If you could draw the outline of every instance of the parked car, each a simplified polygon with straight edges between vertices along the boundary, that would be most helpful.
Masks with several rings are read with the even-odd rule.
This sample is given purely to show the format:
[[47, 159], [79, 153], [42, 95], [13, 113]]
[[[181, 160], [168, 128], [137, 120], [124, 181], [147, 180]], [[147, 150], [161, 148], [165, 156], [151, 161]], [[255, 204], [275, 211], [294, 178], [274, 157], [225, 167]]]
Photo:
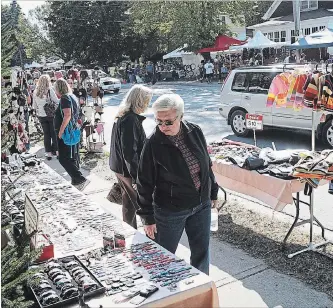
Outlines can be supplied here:
[[[108, 92], [112, 92], [117, 93], [120, 91], [121, 87], [121, 82], [119, 79], [111, 77], [107, 74], [101, 70], [98, 71], [98, 76], [100, 84], [100, 85], [104, 91]], [[91, 79], [91, 83], [93, 83], [92, 72], [92, 70], [87, 70], [89, 78]]]
[[115, 78], [109, 77], [103, 77], [105, 78], [100, 78], [100, 85], [104, 91], [108, 92], [113, 91], [111, 92], [117, 93], [119, 92], [121, 88], [121, 84], [120, 80]]
[[[222, 87], [220, 98], [221, 104], [219, 108], [220, 114], [225, 118], [235, 134], [238, 136], [247, 136], [249, 131], [246, 127], [245, 121], [246, 113], [263, 115], [263, 123], [264, 127], [273, 127], [294, 129], [307, 130], [312, 131], [312, 110], [309, 108], [303, 108], [299, 111], [289, 108], [266, 107], [267, 96], [269, 88], [274, 77], [278, 74], [283, 72], [283, 66], [260, 66], [258, 67], [242, 67], [231, 71]], [[328, 145], [333, 147], [333, 114], [326, 111], [319, 111], [314, 114], [314, 120], [316, 131], [316, 136]]]

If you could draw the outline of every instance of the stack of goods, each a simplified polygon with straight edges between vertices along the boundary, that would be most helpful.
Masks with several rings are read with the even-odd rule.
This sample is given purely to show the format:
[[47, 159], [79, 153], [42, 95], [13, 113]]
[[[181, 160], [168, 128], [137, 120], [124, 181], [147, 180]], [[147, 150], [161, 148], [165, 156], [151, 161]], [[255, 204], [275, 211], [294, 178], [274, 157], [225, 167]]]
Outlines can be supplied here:
[[40, 162], [35, 155], [27, 154], [18, 155], [16, 153], [6, 158], [7, 163], [3, 162], [1, 168], [2, 177], [1, 178], [1, 195], [2, 199], [1, 208], [1, 223], [2, 227], [12, 226], [12, 234], [16, 239], [21, 233], [23, 228], [24, 220], [25, 193], [18, 183], [21, 177], [25, 175], [28, 170], [34, 166], [38, 165]]
[[[134, 304], [140, 304], [151, 295], [160, 289], [164, 288], [170, 291], [176, 291], [177, 287], [177, 282], [190, 278], [199, 274], [193, 267], [186, 265], [185, 261], [176, 257], [156, 246], [154, 242], [149, 241], [135, 244], [131, 244], [129, 248], [113, 249], [111, 250], [107, 248], [98, 250], [79, 256], [79, 258], [87, 267], [101, 282], [105, 287], [108, 295], [113, 296], [113, 301], [115, 304], [127, 302]], [[192, 280], [187, 280], [187, 284], [192, 283]]]
[[113, 232], [117, 231], [121, 236], [126, 237], [134, 234], [134, 230], [121, 222], [114, 216], [105, 212], [96, 204], [90, 201], [87, 197], [65, 181], [61, 176], [42, 163], [42, 164], [29, 168], [29, 172], [24, 173], [21, 177], [13, 176], [12, 181], [16, 179], [15, 183], [15, 187], [19, 187], [23, 194], [26, 194], [28, 202], [32, 204], [39, 214], [39, 229], [49, 235], [52, 242], [56, 247], [58, 253], [67, 255], [71, 252], [87, 248], [91, 249], [103, 246], [103, 238], [102, 233], [107, 236]]
[[267, 107], [271, 107], [275, 104], [276, 107], [281, 107], [292, 108], [297, 111], [304, 107], [311, 108], [314, 110], [320, 110], [333, 111], [333, 77], [332, 72], [324, 74], [317, 71], [310, 73], [305, 71], [299, 72], [295, 70], [291, 72], [284, 72], [276, 76], [273, 80], [270, 87], [267, 100]]
[[99, 282], [83, 265], [76, 257], [72, 256], [56, 260], [51, 260], [50, 262], [37, 266], [31, 267], [38, 272], [32, 276], [29, 281], [29, 285], [40, 307], [49, 307], [49, 305], [55, 305], [51, 307], [63, 307], [68, 304], [77, 302], [79, 296], [89, 297], [104, 293], [105, 289]]
[[21, 92], [20, 88], [14, 88], [12, 91], [9, 87], [7, 90], [3, 90], [2, 97], [1, 120], [1, 142], [2, 152], [7, 149], [11, 153], [21, 153], [26, 151], [26, 148], [29, 142], [28, 129], [27, 127], [28, 123], [25, 116], [28, 111], [27, 101], [27, 97]]
[[307, 155], [303, 155], [302, 159], [294, 166], [293, 171], [293, 177], [312, 179], [324, 179], [333, 180], [333, 150], [325, 150], [320, 153], [314, 152], [316, 153], [310, 153]]
[[210, 155], [217, 159], [222, 159], [226, 161], [226, 162], [230, 162], [239, 166], [240, 167], [244, 166], [246, 160], [250, 157], [257, 158], [259, 157], [260, 149], [249, 145], [237, 143], [231, 143], [224, 141], [220, 142], [215, 142], [208, 145], [208, 151]]
[[261, 174], [266, 174], [283, 179], [292, 179], [296, 177], [293, 174], [294, 166], [300, 161], [302, 157], [307, 157], [312, 155], [310, 151], [304, 150], [285, 150], [277, 151], [270, 148], [264, 148], [262, 149], [241, 143], [232, 142], [225, 140], [226, 141], [212, 143], [208, 146], [208, 150], [212, 159], [228, 164], [235, 164], [242, 168], [249, 170], [255, 170]]

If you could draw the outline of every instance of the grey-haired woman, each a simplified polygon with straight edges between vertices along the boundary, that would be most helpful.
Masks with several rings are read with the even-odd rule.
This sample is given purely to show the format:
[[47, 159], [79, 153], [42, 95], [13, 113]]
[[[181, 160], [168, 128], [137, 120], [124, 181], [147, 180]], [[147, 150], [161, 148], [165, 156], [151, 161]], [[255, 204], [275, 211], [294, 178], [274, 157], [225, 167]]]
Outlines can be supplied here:
[[146, 136], [142, 124], [145, 118], [140, 114], [146, 111], [152, 98], [152, 89], [141, 85], [135, 85], [130, 90], [120, 105], [118, 113], [113, 126], [111, 138], [110, 159], [109, 161], [110, 169], [115, 172], [122, 191], [122, 202], [123, 220], [134, 228], [137, 228], [136, 216], [137, 204], [137, 196], [134, 187], [136, 182], [139, 160]]
[[211, 206], [216, 206], [218, 186], [211, 168], [211, 163], [208, 153], [205, 138], [199, 126], [183, 120], [184, 102], [178, 94], [164, 94], [154, 102], [153, 109], [157, 125], [155, 130], [146, 141], [142, 151], [139, 165], [137, 185], [138, 195], [138, 204], [140, 208], [137, 212], [141, 217], [144, 225], [144, 229], [147, 235], [174, 254], [184, 230], [187, 234], [191, 253], [191, 264], [208, 275], [209, 269], [209, 247], [211, 212]]

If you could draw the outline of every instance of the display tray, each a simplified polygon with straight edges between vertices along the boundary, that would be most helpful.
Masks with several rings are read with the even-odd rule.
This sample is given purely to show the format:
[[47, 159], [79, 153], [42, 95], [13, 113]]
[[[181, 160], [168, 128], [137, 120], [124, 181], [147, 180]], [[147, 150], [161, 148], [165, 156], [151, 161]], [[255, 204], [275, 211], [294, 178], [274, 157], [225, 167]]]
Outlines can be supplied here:
[[[63, 260], [71, 259], [79, 264], [89, 275], [98, 285], [97, 289], [90, 291], [84, 293], [84, 298], [88, 298], [96, 296], [105, 293], [105, 288], [98, 279], [76, 256], [72, 255], [64, 258], [54, 259], [54, 261], [60, 264], [61, 268], [71, 280], [71, 284], [73, 284], [75, 288], [78, 288], [79, 286], [70, 273], [64, 266]], [[60, 296], [61, 290], [56, 288], [56, 286], [45, 271], [44, 272], [45, 276], [49, 283], [52, 288], [52, 290], [56, 292], [60, 299], [61, 300], [57, 302], [52, 304], [47, 305], [43, 305], [40, 300], [40, 298], [32, 287], [30, 285], [29, 287], [37, 303], [40, 308], [56, 308], [65, 307], [70, 304], [78, 303], [79, 299], [79, 296], [74, 296], [70, 298], [62, 300]], [[45, 266], [51, 261], [34, 264], [34, 266]]]

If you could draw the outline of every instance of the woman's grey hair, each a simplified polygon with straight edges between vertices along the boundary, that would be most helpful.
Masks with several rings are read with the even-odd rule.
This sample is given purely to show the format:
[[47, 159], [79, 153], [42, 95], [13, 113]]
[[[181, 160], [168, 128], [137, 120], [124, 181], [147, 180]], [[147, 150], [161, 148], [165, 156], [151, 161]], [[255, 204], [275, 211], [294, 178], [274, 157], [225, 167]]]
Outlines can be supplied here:
[[153, 103], [152, 107], [155, 114], [160, 111], [176, 110], [177, 114], [177, 116], [179, 116], [183, 115], [184, 111], [184, 102], [182, 98], [177, 94], [163, 94]]
[[118, 118], [121, 117], [131, 110], [132, 111], [137, 114], [139, 114], [146, 111], [151, 100], [153, 95], [153, 93], [151, 89], [145, 86], [141, 85], [134, 85], [126, 95], [119, 106], [119, 109], [116, 117]]

